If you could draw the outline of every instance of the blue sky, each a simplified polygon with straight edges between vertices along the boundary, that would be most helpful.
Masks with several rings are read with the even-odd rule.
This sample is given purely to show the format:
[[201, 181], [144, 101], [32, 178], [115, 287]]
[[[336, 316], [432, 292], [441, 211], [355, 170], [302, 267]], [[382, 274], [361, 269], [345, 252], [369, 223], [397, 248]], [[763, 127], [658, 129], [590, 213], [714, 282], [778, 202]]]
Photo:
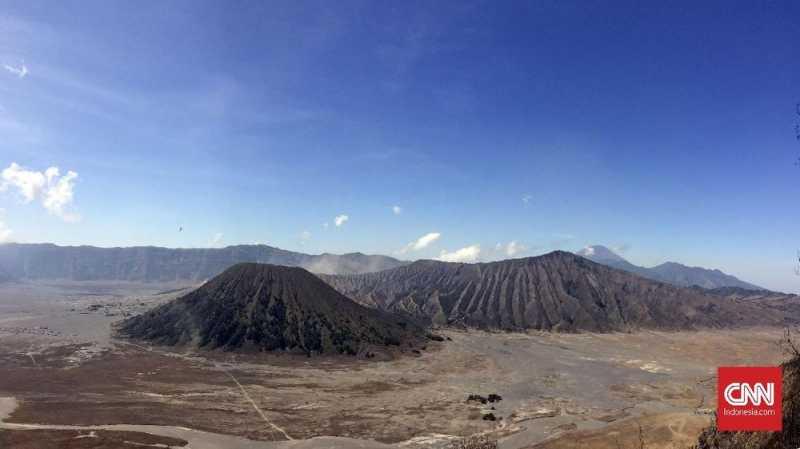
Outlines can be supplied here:
[[5, 240], [110, 246], [153, 245], [188, 247], [258, 242], [305, 252], [361, 252], [390, 254], [409, 259], [427, 257], [486, 260], [601, 244], [617, 247], [633, 262], [649, 266], [668, 260], [722, 269], [749, 281], [780, 290], [800, 291], [794, 267], [800, 217], [797, 208], [800, 144], [794, 137], [795, 103], [800, 101], [800, 4], [792, 1], [730, 2], [392, 2], [27, 2], [4, 1], [0, 16], [0, 161], [4, 170], [0, 234]]

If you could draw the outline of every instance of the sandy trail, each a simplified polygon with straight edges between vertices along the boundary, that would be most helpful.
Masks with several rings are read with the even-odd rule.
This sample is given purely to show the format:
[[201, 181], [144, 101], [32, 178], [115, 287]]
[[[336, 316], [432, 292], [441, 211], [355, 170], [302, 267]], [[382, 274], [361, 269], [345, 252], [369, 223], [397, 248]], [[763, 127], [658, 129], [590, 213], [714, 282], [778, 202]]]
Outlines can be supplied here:
[[220, 367], [236, 384], [239, 388], [244, 396], [251, 404], [256, 411], [267, 424], [276, 431], [284, 436], [288, 440], [294, 440], [286, 431], [269, 420], [265, 414], [252, 398], [247, 392], [242, 384], [238, 380], [234, 375], [224, 368]]
[[[223, 372], [237, 385], [243, 396], [251, 405], [268, 426], [278, 433], [280, 433], [285, 439], [290, 441], [294, 440], [285, 430], [269, 420], [265, 413], [257, 404], [249, 394], [245, 388], [233, 374], [224, 367], [217, 363], [213, 366]], [[121, 343], [147, 352], [160, 353], [152, 348], [129, 342], [119, 342]], [[176, 353], [171, 353], [169, 354], [161, 354], [167, 356], [176, 356], [187, 359], [191, 361], [191, 357], [182, 356]]]

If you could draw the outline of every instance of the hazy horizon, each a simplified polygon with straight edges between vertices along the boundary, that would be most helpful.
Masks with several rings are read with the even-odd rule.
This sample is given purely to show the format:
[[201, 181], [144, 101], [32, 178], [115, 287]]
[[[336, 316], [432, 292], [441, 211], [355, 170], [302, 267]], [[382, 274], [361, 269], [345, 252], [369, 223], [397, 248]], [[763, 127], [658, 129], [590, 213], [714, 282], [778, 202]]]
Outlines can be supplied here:
[[206, 247], [259, 243], [297, 252], [383, 254], [406, 260], [425, 258], [471, 262], [537, 255], [558, 249], [574, 252], [588, 245], [605, 244], [636, 265], [651, 266], [668, 261], [716, 269], [770, 289], [800, 293], [800, 277], [795, 276], [798, 167], [793, 164], [800, 152], [794, 131], [800, 63], [796, 57], [800, 4], [782, 1], [731, 8], [725, 1], [644, 6], [636, 2], [607, 5], [565, 2], [424, 4], [246, 2], [235, 6], [210, 2], [139, 3], [83, 2], [78, 15], [74, 4], [10, 1], [0, 15], [0, 241], [52, 242], [60, 245]]

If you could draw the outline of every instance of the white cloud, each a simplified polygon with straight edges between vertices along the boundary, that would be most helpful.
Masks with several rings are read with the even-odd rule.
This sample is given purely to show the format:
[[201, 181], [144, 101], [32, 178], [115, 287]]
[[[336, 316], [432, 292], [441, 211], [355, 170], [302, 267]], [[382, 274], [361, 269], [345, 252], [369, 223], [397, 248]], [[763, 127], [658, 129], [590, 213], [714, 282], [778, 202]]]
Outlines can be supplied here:
[[425, 248], [440, 238], [441, 234], [437, 232], [432, 232], [420, 237], [417, 241], [413, 242], [413, 246], [412, 249], [416, 251], [420, 250]]
[[511, 241], [506, 245], [505, 252], [507, 256], [512, 257], [528, 249], [523, 245], [522, 245], [515, 241]]
[[74, 183], [78, 176], [77, 172], [68, 171], [66, 175], [59, 177], [59, 170], [55, 167], [51, 167], [46, 172], [48, 187], [44, 194], [43, 205], [50, 213], [60, 217], [66, 221], [73, 222], [77, 221], [81, 218], [75, 214], [64, 210], [73, 202], [74, 196]]
[[441, 233], [435, 232], [430, 233], [426, 234], [414, 241], [405, 246], [399, 253], [403, 254], [412, 251], [418, 251], [424, 249], [437, 240], [441, 237]]
[[349, 216], [345, 214], [335, 216], [334, 223], [336, 227], [340, 227], [346, 222], [349, 220]]
[[480, 245], [475, 244], [470, 246], [459, 249], [453, 252], [442, 251], [437, 259], [438, 260], [448, 262], [474, 262], [478, 260], [481, 250]]
[[220, 232], [219, 232], [213, 235], [213, 237], [209, 244], [212, 247], [216, 247], [221, 246], [223, 240], [224, 234]]
[[4, 69], [20, 78], [27, 76], [28, 72], [27, 66], [23, 63], [18, 67], [16, 67], [6, 64], [3, 65]]
[[403, 209], [399, 205], [396, 205], [392, 206], [392, 212], [396, 215], [398, 215], [402, 214]]
[[532, 196], [528, 194], [524, 194], [521, 199], [525, 206], [527, 206], [530, 202], [532, 200]]
[[2, 171], [2, 176], [3, 182], [0, 186], [0, 190], [6, 191], [9, 186], [13, 186], [17, 188], [24, 202], [28, 203], [34, 200], [43, 190], [47, 183], [47, 179], [43, 173], [34, 171], [29, 171], [24, 169], [13, 161], [10, 166]]
[[515, 240], [506, 243], [498, 242], [488, 253], [483, 255], [482, 260], [486, 261], [491, 260], [499, 260], [516, 257], [526, 257], [526, 255], [541, 247], [535, 246], [527, 246]]
[[329, 223], [328, 222], [324, 222], [322, 225], [323, 229], [328, 229], [329, 225]]
[[74, 200], [74, 187], [78, 174], [71, 170], [62, 176], [58, 167], [50, 167], [43, 172], [28, 170], [13, 162], [0, 175], [2, 179], [0, 186], [0, 191], [6, 191], [10, 187], [16, 188], [24, 203], [29, 203], [35, 200], [39, 199], [46, 210], [51, 214], [59, 217], [68, 222], [78, 222], [81, 216], [69, 210]]
[[307, 241], [311, 239], [312, 235], [310, 231], [306, 230], [305, 230], [300, 233], [300, 237], [301, 243], [302, 244], [304, 245]]

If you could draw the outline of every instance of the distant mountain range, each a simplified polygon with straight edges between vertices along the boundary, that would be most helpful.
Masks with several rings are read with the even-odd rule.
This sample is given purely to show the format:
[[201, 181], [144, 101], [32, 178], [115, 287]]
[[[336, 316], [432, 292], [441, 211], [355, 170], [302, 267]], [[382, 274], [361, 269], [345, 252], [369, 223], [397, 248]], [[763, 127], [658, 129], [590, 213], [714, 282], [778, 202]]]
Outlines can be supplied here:
[[20, 244], [11, 243], [0, 245], [0, 281], [11, 279], [61, 279], [81, 281], [88, 280], [161, 281], [201, 281], [212, 278], [234, 264], [245, 262], [253, 262], [302, 267], [316, 273], [333, 274], [351, 274], [378, 271], [401, 266], [407, 263], [387, 256], [352, 253], [340, 255], [328, 254], [312, 255], [288, 251], [264, 245], [241, 245], [222, 248], [192, 249], [176, 249], [157, 247], [102, 248], [89, 246], [59, 246], [52, 244]]
[[634, 265], [603, 245], [595, 245], [584, 248], [576, 253], [592, 261], [630, 272], [654, 280], [684, 287], [697, 286], [708, 289], [713, 289], [723, 287], [734, 287], [751, 290], [765, 290], [760, 287], [741, 280], [720, 270], [686, 266], [675, 262], [667, 262], [650, 268]]
[[232, 266], [197, 289], [184, 296], [137, 316], [124, 321], [117, 327], [120, 335], [164, 345], [186, 345], [210, 349], [272, 351], [285, 350], [309, 354], [319, 353], [366, 354], [373, 349], [402, 346], [401, 350], [410, 350], [417, 346], [423, 346], [426, 332], [402, 318], [371, 308], [364, 307], [343, 296], [311, 273], [301, 268], [249, 263]]
[[374, 273], [320, 277], [346, 296], [368, 306], [417, 318], [435, 324], [511, 330], [532, 329], [563, 331], [625, 331], [639, 328], [680, 329], [758, 325], [787, 325], [800, 322], [800, 310], [795, 306], [796, 298], [774, 303], [767, 298], [737, 298], [723, 293], [713, 294], [698, 288], [683, 288], [655, 281], [566, 252], [558, 251], [541, 256], [488, 263], [466, 264], [423, 260], [392, 269]]
[[[0, 282], [17, 279], [21, 280], [56, 279], [82, 281], [86, 280], [161, 281], [188, 281], [197, 282], [209, 279], [237, 263], [250, 262], [301, 267], [318, 274], [356, 274], [376, 272], [408, 265], [408, 262], [381, 255], [367, 255], [360, 253], [311, 255], [263, 245], [240, 245], [221, 248], [198, 248], [178, 249], [148, 246], [141, 247], [105, 248], [90, 246], [60, 246], [48, 243], [38, 244], [0, 243]], [[654, 280], [680, 286], [699, 286], [705, 288], [734, 287], [751, 290], [764, 290], [718, 270], [712, 270], [669, 262], [650, 268], [634, 265], [604, 246], [594, 245], [583, 249], [576, 254], [598, 263], [627, 271]]]

